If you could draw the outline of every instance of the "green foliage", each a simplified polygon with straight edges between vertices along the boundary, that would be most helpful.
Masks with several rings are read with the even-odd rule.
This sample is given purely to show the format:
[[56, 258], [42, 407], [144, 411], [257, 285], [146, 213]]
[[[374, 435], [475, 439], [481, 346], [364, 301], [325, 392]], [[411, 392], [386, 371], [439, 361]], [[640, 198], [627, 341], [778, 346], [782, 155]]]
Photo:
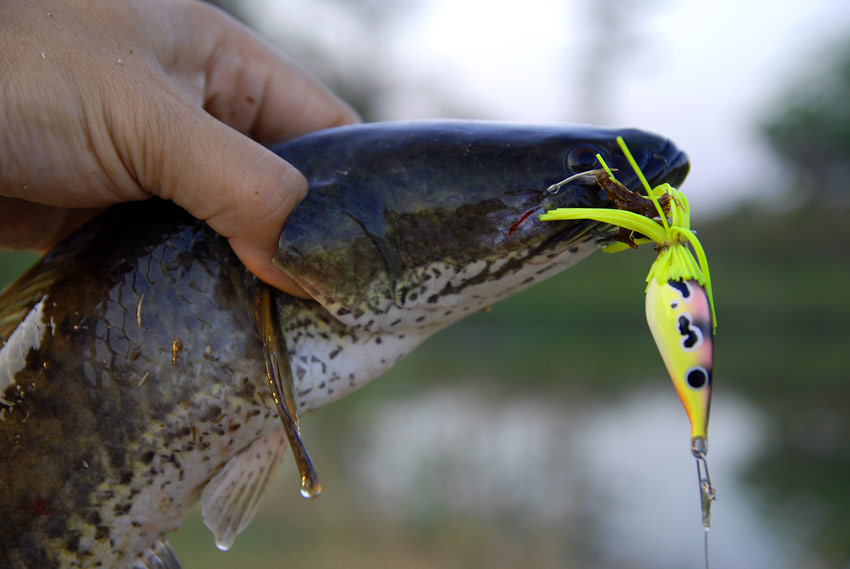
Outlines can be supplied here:
[[37, 260], [37, 256], [31, 253], [25, 252], [13, 252], [0, 250], [0, 291], [1, 291]]
[[850, 172], [850, 78], [850, 40], [845, 40], [843, 44], [836, 47], [827, 59], [827, 67], [799, 84], [780, 103], [778, 109], [763, 125], [762, 133], [792, 174], [793, 180], [792, 187], [828, 207], [833, 207], [833, 203], [837, 198], [845, 205], [850, 202], [850, 193], [846, 190]]

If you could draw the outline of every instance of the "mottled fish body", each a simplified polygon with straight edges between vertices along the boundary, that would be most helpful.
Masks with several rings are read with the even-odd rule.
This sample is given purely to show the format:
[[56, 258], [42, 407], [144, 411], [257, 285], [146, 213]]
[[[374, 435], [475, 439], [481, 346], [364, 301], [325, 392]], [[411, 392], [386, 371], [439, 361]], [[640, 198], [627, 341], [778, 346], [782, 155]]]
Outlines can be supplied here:
[[[0, 568], [108, 567], [129, 568], [179, 567], [163, 537], [177, 527], [190, 505], [200, 496], [204, 518], [224, 548], [248, 522], [286, 442], [269, 387], [254, 307], [257, 282], [236, 260], [225, 240], [171, 204], [153, 201], [114, 207], [61, 244], [0, 297]], [[641, 131], [460, 122], [366, 124], [329, 130], [296, 139], [274, 149], [306, 174], [311, 190], [286, 223], [275, 262], [316, 298], [306, 301], [277, 292], [274, 299], [299, 412], [311, 411], [345, 395], [385, 371], [432, 333], [467, 314], [530, 286], [579, 260], [609, 238], [610, 228], [596, 222], [539, 223], [536, 214], [559, 207], [611, 207], [591, 177], [579, 177], [551, 195], [545, 189], [573, 174], [593, 168], [596, 152], [604, 154], [630, 188], [638, 185], [618, 159], [616, 136], [623, 135], [652, 184], [682, 182], [688, 161], [668, 140]]]

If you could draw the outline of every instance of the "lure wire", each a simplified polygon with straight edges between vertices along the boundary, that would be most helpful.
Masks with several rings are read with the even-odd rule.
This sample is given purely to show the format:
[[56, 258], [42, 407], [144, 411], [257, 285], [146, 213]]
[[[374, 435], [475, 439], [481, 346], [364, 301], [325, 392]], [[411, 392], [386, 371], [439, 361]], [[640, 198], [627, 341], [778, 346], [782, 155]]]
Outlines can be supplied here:
[[704, 545], [705, 565], [706, 569], [710, 569], [710, 543], [711, 508], [712, 502], [717, 501], [717, 495], [716, 490], [711, 481], [708, 466], [706, 454], [704, 450], [694, 446], [691, 451], [696, 459], [702, 519], [702, 525], [704, 529]]

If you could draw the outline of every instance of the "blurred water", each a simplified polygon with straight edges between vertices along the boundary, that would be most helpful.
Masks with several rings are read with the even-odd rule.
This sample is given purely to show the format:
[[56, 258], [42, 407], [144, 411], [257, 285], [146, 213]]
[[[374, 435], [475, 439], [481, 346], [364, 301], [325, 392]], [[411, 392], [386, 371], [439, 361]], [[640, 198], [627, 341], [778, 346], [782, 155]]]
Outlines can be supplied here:
[[[671, 391], [643, 390], [619, 401], [566, 404], [536, 397], [482, 398], [479, 391], [439, 390], [366, 410], [354, 424], [362, 425], [350, 459], [361, 499], [395, 522], [416, 527], [424, 522], [437, 525], [461, 518], [470, 521], [500, 520], [494, 524], [505, 531], [536, 532], [557, 528], [568, 549], [576, 551], [583, 566], [667, 568], [698, 567], [702, 561], [703, 540], [695, 465], [689, 449], [687, 420]], [[797, 543], [792, 524], [765, 519], [756, 493], [740, 478], [766, 440], [770, 421], [744, 401], [728, 397], [716, 398], [712, 420], [710, 466], [720, 499], [714, 506], [711, 550], [714, 567], [783, 568], [819, 566]]]

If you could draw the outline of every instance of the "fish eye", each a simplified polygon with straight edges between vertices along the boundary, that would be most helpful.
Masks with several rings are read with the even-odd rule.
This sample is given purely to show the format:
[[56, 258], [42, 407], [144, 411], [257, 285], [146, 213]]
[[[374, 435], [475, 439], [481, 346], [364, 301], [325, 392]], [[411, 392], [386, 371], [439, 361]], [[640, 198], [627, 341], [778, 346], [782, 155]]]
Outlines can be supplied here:
[[692, 389], [697, 390], [701, 389], [708, 385], [710, 378], [709, 372], [705, 368], [698, 366], [690, 369], [686, 372], [685, 377], [687, 383]]
[[592, 145], [583, 144], [575, 147], [567, 154], [566, 161], [566, 165], [568, 170], [574, 173], [579, 173], [595, 169], [601, 167], [596, 157], [597, 152], [605, 158], [606, 158], [599, 148]]

